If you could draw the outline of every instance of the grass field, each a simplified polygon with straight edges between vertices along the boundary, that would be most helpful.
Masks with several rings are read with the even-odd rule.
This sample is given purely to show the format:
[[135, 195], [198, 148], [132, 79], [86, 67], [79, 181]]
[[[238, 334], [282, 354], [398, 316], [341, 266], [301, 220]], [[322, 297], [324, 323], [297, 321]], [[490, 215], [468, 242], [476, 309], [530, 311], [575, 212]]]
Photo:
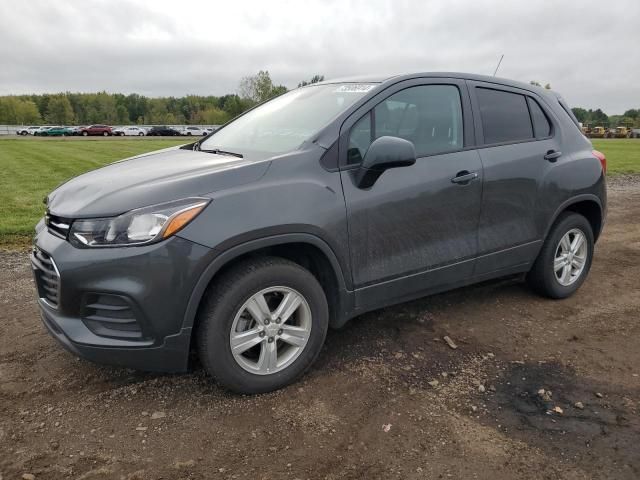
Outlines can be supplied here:
[[593, 139], [592, 141], [594, 148], [604, 153], [607, 158], [607, 173], [610, 175], [640, 173], [640, 139]]
[[[117, 160], [138, 154], [188, 142], [185, 138], [171, 139], [156, 139], [144, 138], [118, 139], [112, 138], [102, 139], [66, 138], [68, 139], [0, 138], [0, 245], [24, 244], [32, 234], [34, 225], [43, 214], [44, 208], [42, 202], [44, 196], [62, 182], [74, 176]], [[606, 140], [593, 140], [594, 147], [606, 154], [608, 161], [608, 175], [632, 173], [640, 173], [640, 139], [608, 139]]]
[[0, 137], [0, 245], [24, 244], [24, 238], [32, 235], [34, 226], [44, 213], [43, 197], [65, 180], [84, 172], [127, 157], [188, 142], [185, 138], [169, 139], [94, 139], [7, 139]]

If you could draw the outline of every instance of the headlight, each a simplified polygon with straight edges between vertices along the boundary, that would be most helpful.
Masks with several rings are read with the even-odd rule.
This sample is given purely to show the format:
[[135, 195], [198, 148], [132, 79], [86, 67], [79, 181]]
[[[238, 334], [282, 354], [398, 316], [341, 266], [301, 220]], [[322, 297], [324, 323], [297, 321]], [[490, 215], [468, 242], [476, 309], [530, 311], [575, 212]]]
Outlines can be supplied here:
[[130, 211], [117, 217], [105, 218], [76, 220], [72, 223], [69, 235], [69, 239], [72, 244], [82, 247], [100, 247], [134, 245], [149, 244], [170, 237], [187, 225], [206, 207], [210, 200], [201, 198], [189, 198], [186, 199], [138, 209]]

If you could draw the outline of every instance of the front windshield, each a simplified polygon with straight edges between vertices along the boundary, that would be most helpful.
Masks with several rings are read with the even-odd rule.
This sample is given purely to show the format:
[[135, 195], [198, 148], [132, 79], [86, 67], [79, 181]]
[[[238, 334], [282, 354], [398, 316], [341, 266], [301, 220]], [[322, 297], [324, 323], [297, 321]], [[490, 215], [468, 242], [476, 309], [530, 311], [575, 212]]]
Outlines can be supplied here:
[[340, 113], [349, 107], [373, 88], [373, 84], [347, 83], [316, 85], [297, 89], [282, 95], [252, 110], [213, 134], [200, 145], [200, 150], [219, 150], [235, 152], [244, 154], [248, 152], [283, 153], [293, 150], [309, 139]]

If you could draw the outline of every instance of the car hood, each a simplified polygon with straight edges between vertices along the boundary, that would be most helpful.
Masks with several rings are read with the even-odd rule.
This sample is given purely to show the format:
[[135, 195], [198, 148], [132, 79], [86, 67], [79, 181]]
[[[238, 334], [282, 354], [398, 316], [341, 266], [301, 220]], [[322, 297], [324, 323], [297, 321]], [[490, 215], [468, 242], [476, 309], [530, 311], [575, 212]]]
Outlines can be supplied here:
[[230, 188], [252, 182], [260, 178], [268, 168], [270, 161], [251, 161], [235, 157], [181, 149], [177, 146], [167, 149], [126, 159], [89, 172], [74, 178], [61, 185], [47, 197], [48, 210], [54, 215], [67, 218], [83, 218], [115, 216], [133, 209], [179, 199], [203, 195], [219, 190]]

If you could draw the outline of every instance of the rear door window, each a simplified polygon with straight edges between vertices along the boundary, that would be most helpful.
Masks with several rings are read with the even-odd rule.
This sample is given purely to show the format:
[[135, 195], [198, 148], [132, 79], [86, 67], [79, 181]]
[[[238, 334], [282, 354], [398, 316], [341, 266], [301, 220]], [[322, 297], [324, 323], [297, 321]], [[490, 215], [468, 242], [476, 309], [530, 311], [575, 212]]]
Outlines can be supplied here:
[[524, 95], [498, 90], [478, 87], [475, 89], [481, 116], [484, 139], [484, 144], [493, 144], [526, 141], [534, 138], [533, 128], [526, 99]]

